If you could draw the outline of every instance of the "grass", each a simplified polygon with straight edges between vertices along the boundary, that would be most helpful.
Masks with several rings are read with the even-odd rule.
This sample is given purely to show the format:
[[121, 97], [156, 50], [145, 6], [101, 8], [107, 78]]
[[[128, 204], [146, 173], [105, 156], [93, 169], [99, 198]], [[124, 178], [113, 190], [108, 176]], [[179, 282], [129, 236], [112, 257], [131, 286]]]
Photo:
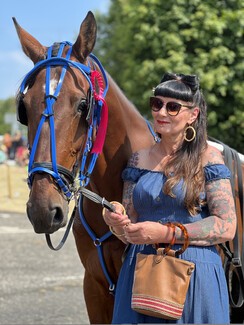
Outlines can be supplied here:
[[[16, 165], [8, 164], [0, 164], [0, 212], [5, 212], [26, 213], [26, 204], [28, 200], [29, 194], [29, 188], [27, 184], [27, 175], [28, 177], [27, 167], [21, 167]], [[69, 218], [73, 210], [75, 203], [73, 199], [69, 205]]]
[[0, 167], [0, 212], [10, 212], [25, 213], [26, 209], [26, 203], [28, 199], [29, 193], [29, 189], [26, 181], [27, 177], [27, 167], [22, 167], [10, 164], [1, 164]]

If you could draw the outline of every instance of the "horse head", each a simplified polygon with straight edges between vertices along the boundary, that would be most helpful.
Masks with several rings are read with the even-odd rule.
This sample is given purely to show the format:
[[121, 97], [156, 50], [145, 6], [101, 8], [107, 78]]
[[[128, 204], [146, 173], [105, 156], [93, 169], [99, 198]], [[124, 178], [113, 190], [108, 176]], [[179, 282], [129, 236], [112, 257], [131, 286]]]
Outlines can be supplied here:
[[27, 74], [22, 83], [17, 98], [17, 110], [19, 122], [28, 126], [28, 140], [30, 152], [30, 158], [28, 174], [28, 181], [30, 188], [30, 195], [27, 204], [27, 213], [36, 233], [52, 233], [67, 224], [68, 203], [74, 194], [74, 179], [81, 161], [83, 151], [87, 143], [87, 133], [93, 117], [94, 101], [92, 86], [90, 79], [91, 68], [89, 66], [89, 56], [94, 48], [96, 37], [96, 23], [93, 14], [89, 12], [80, 27], [80, 32], [73, 46], [68, 42], [56, 43], [50, 47], [44, 46], [20, 26], [14, 17], [14, 22], [23, 51], [34, 62], [34, 68]]

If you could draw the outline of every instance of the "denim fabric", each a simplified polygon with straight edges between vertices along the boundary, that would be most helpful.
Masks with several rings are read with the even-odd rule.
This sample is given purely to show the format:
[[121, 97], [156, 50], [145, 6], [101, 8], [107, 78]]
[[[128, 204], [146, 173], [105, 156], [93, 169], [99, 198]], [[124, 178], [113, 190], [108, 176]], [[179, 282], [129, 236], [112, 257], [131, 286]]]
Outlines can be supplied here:
[[[182, 317], [180, 320], [174, 321], [166, 320], [143, 315], [136, 312], [131, 309], [131, 297], [136, 256], [139, 251], [148, 254], [156, 252], [152, 245], [131, 245], [130, 249], [125, 259], [119, 275], [116, 292], [113, 320], [112, 324], [165, 323], [206, 324], [227, 324], [230, 322], [229, 317], [229, 300], [225, 276], [221, 260], [215, 246], [189, 246], [187, 250], [180, 257], [195, 263], [195, 270], [192, 275]], [[202, 207], [196, 216], [191, 216], [184, 206], [184, 190], [181, 181], [174, 189], [175, 198], [165, 195], [162, 190], [163, 185], [166, 179], [164, 174], [160, 172], [156, 172], [132, 167], [129, 167], [124, 170], [122, 175], [123, 179], [135, 182], [136, 184], [133, 194], [133, 200], [134, 206], [139, 216], [139, 221], [177, 221], [184, 224], [195, 222], [209, 216], [209, 212], [207, 206]], [[205, 166], [204, 169], [206, 182], [213, 181], [224, 178], [230, 178], [230, 173], [226, 166], [218, 164]], [[175, 250], [180, 245], [175, 245]], [[202, 193], [203, 197], [206, 193]]]

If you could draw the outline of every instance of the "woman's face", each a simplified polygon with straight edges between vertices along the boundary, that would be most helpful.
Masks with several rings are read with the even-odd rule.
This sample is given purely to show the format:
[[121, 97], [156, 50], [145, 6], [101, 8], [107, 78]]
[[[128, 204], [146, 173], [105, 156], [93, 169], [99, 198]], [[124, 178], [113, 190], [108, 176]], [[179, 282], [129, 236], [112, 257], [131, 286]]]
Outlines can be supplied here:
[[[154, 127], [156, 132], [160, 134], [164, 137], [167, 136], [179, 138], [177, 137], [183, 137], [185, 128], [189, 125], [193, 123], [196, 119], [199, 113], [199, 108], [197, 107], [189, 108], [184, 106], [184, 105], [188, 106], [192, 106], [192, 103], [179, 100], [172, 98], [165, 97], [159, 96], [155, 96], [163, 102], [163, 107], [156, 112], [152, 109], [152, 116], [154, 120]], [[173, 107], [174, 109], [174, 105], [166, 105], [170, 102], [178, 103], [182, 105], [180, 109], [178, 114], [174, 116], [169, 115], [170, 109], [168, 114], [166, 107], [169, 109]]]

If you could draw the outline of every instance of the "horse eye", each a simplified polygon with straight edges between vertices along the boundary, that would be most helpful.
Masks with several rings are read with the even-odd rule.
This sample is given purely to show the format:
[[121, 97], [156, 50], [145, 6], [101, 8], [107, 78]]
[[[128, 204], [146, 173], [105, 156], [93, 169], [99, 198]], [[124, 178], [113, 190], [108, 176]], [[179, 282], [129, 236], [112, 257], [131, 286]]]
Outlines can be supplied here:
[[88, 106], [87, 101], [86, 99], [82, 99], [79, 104], [78, 107], [77, 111], [81, 113], [84, 113], [87, 109]]

